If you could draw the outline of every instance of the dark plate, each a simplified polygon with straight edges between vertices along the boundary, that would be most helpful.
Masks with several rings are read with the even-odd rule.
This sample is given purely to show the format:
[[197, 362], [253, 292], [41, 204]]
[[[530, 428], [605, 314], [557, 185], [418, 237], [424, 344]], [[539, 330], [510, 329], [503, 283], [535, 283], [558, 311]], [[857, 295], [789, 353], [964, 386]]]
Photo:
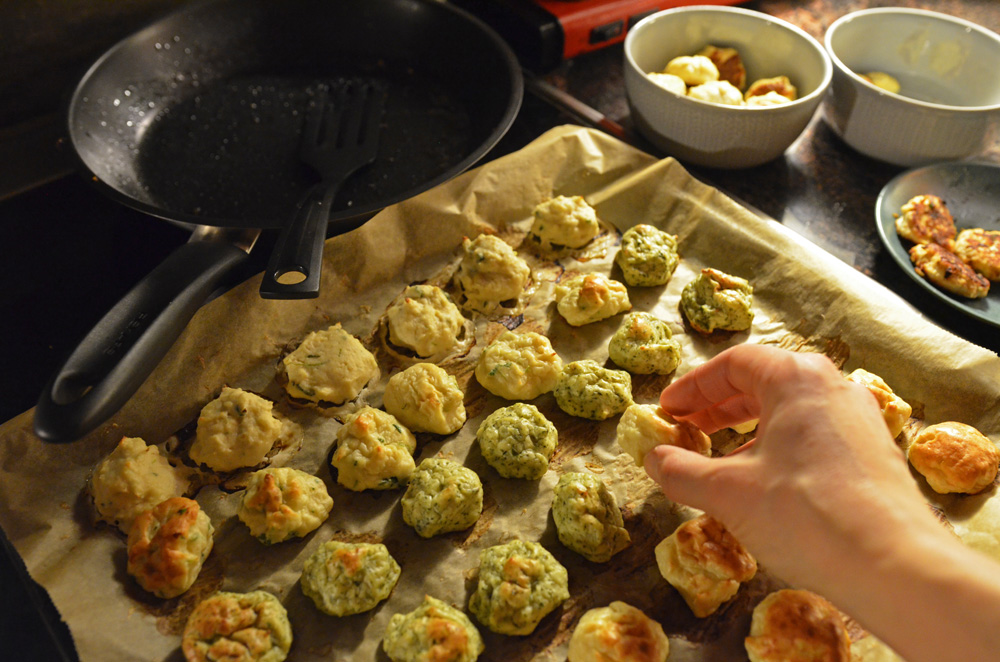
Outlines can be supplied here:
[[938, 288], [917, 274], [909, 258], [908, 251], [912, 243], [898, 236], [895, 227], [895, 220], [902, 206], [911, 198], [920, 194], [934, 194], [943, 199], [954, 218], [958, 229], [977, 228], [1000, 231], [1000, 166], [985, 163], [949, 162], [909, 170], [897, 176], [882, 189], [876, 201], [875, 213], [881, 240], [901, 269], [930, 294], [961, 312], [996, 326], [1000, 326], [1000, 283], [993, 284], [987, 297], [980, 299], [970, 299], [954, 296]]

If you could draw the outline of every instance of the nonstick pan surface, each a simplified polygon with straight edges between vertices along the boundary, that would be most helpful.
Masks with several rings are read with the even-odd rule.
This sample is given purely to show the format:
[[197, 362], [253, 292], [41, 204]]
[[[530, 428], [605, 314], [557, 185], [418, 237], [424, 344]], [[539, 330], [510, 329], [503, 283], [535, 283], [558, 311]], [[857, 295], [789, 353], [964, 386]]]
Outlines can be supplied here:
[[297, 151], [304, 114], [324, 87], [348, 78], [368, 77], [384, 83], [388, 91], [377, 160], [347, 180], [332, 206], [331, 231], [343, 230], [341, 222], [363, 217], [453, 177], [480, 159], [510, 127], [520, 105], [522, 91], [519, 67], [508, 47], [478, 20], [446, 4], [429, 0], [221, 0], [186, 8], [118, 44], [90, 69], [71, 100], [69, 115], [70, 137], [77, 154], [107, 192], [130, 206], [171, 221], [191, 225], [272, 228], [283, 226], [318, 176], [299, 161]]

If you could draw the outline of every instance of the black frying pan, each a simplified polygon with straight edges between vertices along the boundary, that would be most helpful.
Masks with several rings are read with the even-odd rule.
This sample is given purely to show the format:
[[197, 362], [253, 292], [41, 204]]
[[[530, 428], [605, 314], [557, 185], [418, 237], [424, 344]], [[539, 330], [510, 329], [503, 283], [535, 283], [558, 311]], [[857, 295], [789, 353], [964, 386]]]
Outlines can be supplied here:
[[[377, 159], [346, 181], [330, 208], [328, 235], [356, 229], [380, 209], [442, 183], [471, 166], [499, 141], [515, 118], [522, 98], [522, 78], [515, 56], [500, 38], [476, 18], [437, 0], [218, 0], [189, 6], [115, 45], [88, 71], [74, 93], [68, 110], [69, 138], [79, 158], [103, 192], [133, 208], [196, 230], [193, 237], [124, 298], [85, 338], [43, 392], [35, 411], [35, 432], [46, 441], [66, 442], [80, 438], [115, 413], [141, 385], [203, 302], [226, 275], [243, 262], [260, 229], [279, 228], [292, 219], [304, 194], [318, 181], [318, 175], [298, 160], [298, 143], [305, 111], [324, 88], [352, 78], [375, 79], [387, 92]], [[218, 240], [216, 228], [245, 229], [232, 240]]]

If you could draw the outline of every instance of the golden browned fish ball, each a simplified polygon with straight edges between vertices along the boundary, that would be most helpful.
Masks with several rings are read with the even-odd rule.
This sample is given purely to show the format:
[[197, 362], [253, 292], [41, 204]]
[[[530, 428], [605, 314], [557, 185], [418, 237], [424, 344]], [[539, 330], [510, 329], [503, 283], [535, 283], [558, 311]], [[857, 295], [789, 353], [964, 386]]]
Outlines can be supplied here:
[[914, 196], [901, 207], [901, 213], [895, 220], [896, 231], [901, 236], [917, 244], [935, 243], [951, 250], [957, 232], [954, 220], [944, 201], [936, 195], [925, 194]]
[[620, 601], [614, 601], [609, 606], [589, 610], [582, 617], [574, 630], [570, 640], [567, 656], [568, 662], [665, 662], [669, 654], [669, 641], [660, 624], [647, 616], [642, 610]]
[[850, 639], [840, 613], [824, 598], [808, 591], [785, 589], [770, 594], [753, 610], [750, 635], [745, 640], [745, 647], [751, 662], [851, 662]]
[[912, 407], [896, 394], [880, 376], [860, 368], [855, 370], [846, 377], [850, 381], [864, 386], [875, 396], [885, 421], [893, 438], [899, 435], [912, 413]]
[[632, 404], [623, 413], [616, 430], [616, 440], [622, 450], [632, 456], [637, 466], [643, 466], [645, 455], [657, 445], [674, 445], [707, 456], [711, 455], [712, 446], [710, 437], [690, 423], [676, 421], [657, 404]]
[[987, 297], [991, 283], [962, 260], [956, 254], [937, 244], [929, 244], [917, 244], [910, 249], [909, 255], [917, 273], [925, 277], [932, 283], [952, 294], [973, 299]]
[[991, 281], [1000, 280], [1000, 231], [992, 231], [979, 228], [963, 230], [959, 233], [955, 242], [955, 253], [978, 273]]
[[672, 534], [658, 544], [654, 550], [657, 565], [663, 577], [676, 588], [696, 617], [703, 618], [709, 616], [736, 594], [741, 583], [749, 581], [755, 576], [757, 569], [756, 561], [736, 538], [717, 520], [707, 515], [702, 515], [680, 525]]
[[975, 494], [992, 485], [996, 477], [1000, 460], [1000, 451], [992, 441], [972, 426], [957, 422], [943, 422], [927, 427], [918, 434], [908, 449], [908, 458], [912, 466], [924, 476], [932, 489], [940, 494], [955, 493]]

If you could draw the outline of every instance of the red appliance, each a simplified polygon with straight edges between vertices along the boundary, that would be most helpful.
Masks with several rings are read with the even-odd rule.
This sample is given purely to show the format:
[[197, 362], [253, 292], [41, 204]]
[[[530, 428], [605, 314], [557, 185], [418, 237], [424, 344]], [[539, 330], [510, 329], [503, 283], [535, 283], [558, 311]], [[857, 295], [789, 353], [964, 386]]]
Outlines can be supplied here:
[[655, 12], [680, 6], [697, 5], [736, 5], [744, 0], [450, 0], [454, 4], [478, 16], [504, 37], [518, 55], [522, 66], [536, 73], [547, 72], [564, 60], [623, 41], [628, 30], [641, 19]]

